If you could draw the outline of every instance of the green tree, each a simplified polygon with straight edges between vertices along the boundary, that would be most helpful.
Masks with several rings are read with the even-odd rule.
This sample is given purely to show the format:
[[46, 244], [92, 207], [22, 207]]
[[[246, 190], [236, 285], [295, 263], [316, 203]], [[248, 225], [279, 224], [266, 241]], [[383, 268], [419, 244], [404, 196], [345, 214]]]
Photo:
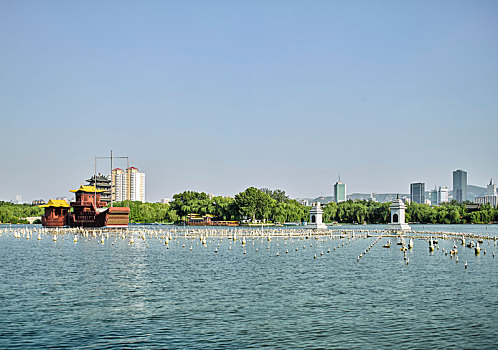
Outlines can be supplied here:
[[[255, 220], [258, 207], [258, 199], [259, 195], [264, 192], [259, 190], [254, 187], [249, 187], [243, 192], [238, 193], [240, 194], [235, 195], [235, 201], [238, 209], [241, 215], [243, 216], [252, 218], [253, 223]], [[265, 195], [269, 197], [266, 193]]]
[[267, 188], [264, 188], [260, 189], [262, 192], [267, 194], [278, 203], [283, 203], [289, 201], [289, 197], [285, 194], [285, 191], [279, 189], [273, 190], [271, 190]]
[[171, 207], [180, 217], [184, 217], [188, 214], [194, 213], [195, 214], [206, 214], [207, 209], [206, 207], [210, 201], [208, 195], [202, 191], [202, 193], [191, 191], [186, 191], [179, 194], [175, 194], [173, 197], [173, 202], [171, 203]]

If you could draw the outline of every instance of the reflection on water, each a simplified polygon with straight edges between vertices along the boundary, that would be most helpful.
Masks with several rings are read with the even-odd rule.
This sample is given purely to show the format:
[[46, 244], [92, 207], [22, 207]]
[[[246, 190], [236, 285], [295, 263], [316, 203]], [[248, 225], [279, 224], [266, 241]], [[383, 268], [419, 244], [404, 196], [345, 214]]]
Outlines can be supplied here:
[[[4, 233], [0, 238], [0, 348], [144, 348], [192, 349], [277, 348], [445, 348], [455, 345], [459, 348], [494, 348], [498, 342], [498, 259], [491, 254], [498, 251], [495, 240], [485, 240], [480, 255], [453, 240], [439, 240], [438, 248], [430, 255], [427, 240], [415, 239], [414, 248], [407, 251], [410, 263], [406, 265], [403, 253], [393, 240], [391, 248], [382, 248], [388, 238], [381, 239], [357, 263], [357, 256], [368, 248], [377, 238], [309, 239], [291, 239], [275, 238], [270, 241], [248, 238], [245, 247], [238, 241], [231, 244], [227, 238], [210, 237], [205, 248], [199, 241], [185, 238], [173, 239], [166, 248], [162, 239], [138, 239], [132, 246], [125, 240], [111, 238], [103, 245], [96, 239], [74, 243], [71, 235], [62, 236], [55, 242], [48, 238], [26, 240]], [[426, 225], [414, 228], [418, 230], [451, 231], [497, 234], [496, 225], [443, 226]], [[459, 263], [447, 253], [456, 243], [458, 248]]]

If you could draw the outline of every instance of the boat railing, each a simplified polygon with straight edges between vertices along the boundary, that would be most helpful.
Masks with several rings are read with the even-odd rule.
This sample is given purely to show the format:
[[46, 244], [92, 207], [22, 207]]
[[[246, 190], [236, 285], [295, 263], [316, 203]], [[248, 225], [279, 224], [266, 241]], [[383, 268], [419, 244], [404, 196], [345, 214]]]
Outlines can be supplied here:
[[88, 222], [95, 221], [96, 217], [96, 214], [80, 214], [74, 216], [74, 221], [77, 222]]
[[[92, 201], [79, 201], [75, 202], [71, 202], [70, 204], [72, 207], [75, 206], [80, 206], [89, 207], [94, 205], [94, 202]], [[102, 207], [106, 206], [106, 203], [101, 201], [100, 201], [96, 203], [97, 205], [97, 207]]]

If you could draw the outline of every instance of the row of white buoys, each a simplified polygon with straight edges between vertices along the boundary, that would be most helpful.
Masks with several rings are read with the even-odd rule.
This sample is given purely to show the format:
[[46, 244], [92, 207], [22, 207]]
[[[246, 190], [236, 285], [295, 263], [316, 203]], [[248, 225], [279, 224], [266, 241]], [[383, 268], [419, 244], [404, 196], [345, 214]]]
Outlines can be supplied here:
[[[327, 252], [344, 247], [357, 239], [372, 237], [372, 233], [384, 233], [388, 231], [376, 230], [365, 231], [359, 230], [331, 230], [320, 232], [302, 230], [268, 229], [263, 230], [259, 229], [192, 229], [185, 230], [177, 229], [154, 229], [132, 228], [125, 230], [111, 230], [76, 228], [58, 228], [54, 229], [42, 228], [18, 228], [5, 231], [13, 234], [15, 238], [24, 238], [28, 240], [35, 237], [40, 241], [44, 237], [51, 237], [54, 242], [65, 239], [65, 234], [74, 234], [73, 240], [75, 244], [80, 238], [87, 242], [93, 241], [101, 244], [110, 239], [129, 238], [129, 244], [133, 244], [135, 236], [144, 241], [148, 247], [147, 238], [164, 239], [165, 245], [172, 247], [172, 243], [187, 246], [183, 241], [178, 242], [179, 238], [191, 238], [193, 243], [195, 238], [200, 238], [197, 242], [206, 247], [218, 238], [228, 238], [229, 245], [227, 249], [232, 250], [232, 243], [238, 239], [243, 247], [250, 245], [252, 240], [253, 249], [264, 249], [264, 242], [269, 243], [266, 245], [267, 251], [276, 241], [277, 251], [272, 254], [279, 256], [284, 252], [288, 254], [292, 249], [299, 250], [299, 245], [304, 249], [316, 249], [316, 258], [323, 256], [326, 249], [318, 247], [326, 240], [341, 239], [338, 246], [331, 245]], [[451, 250], [446, 250], [442, 247], [443, 253], [458, 261], [456, 244], [471, 246], [476, 254], [486, 254], [485, 244], [487, 239], [494, 239], [487, 236], [457, 233], [436, 233], [432, 232], [429, 241], [429, 248], [435, 250], [437, 238], [444, 239], [455, 238], [455, 244]], [[403, 238], [400, 238], [403, 252], [413, 247], [413, 237], [411, 237], [408, 244], [403, 244]], [[220, 251], [221, 240], [215, 250]], [[193, 244], [188, 244], [187, 248], [193, 249]], [[261, 240], [261, 245], [254, 245]], [[361, 257], [365, 256], [366, 252], [362, 252]], [[496, 253], [493, 251], [493, 259]], [[388, 237], [393, 237], [389, 233]]]
[[[380, 236], [371, 244], [361, 253], [357, 257], [357, 262], [359, 262], [361, 258], [365, 256], [375, 245], [382, 237], [383, 236]], [[354, 238], [353, 239], [354, 241]]]

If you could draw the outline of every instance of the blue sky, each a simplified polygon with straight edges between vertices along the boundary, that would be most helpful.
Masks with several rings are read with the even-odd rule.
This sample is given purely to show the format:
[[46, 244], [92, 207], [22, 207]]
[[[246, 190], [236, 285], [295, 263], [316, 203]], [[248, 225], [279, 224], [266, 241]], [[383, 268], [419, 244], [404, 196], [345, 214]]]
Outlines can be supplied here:
[[[461, 167], [468, 171], [469, 183], [484, 186], [491, 177], [498, 178], [497, 148], [498, 112], [498, 2], [494, 1], [84, 1], [0, 1], [0, 81], [1, 165], [0, 200], [10, 200], [20, 193], [26, 201], [65, 195], [93, 172], [93, 156], [106, 156], [112, 148], [116, 155], [129, 156], [132, 164], [147, 174], [147, 201], [154, 201], [188, 189], [231, 196], [249, 186], [281, 188], [293, 197], [329, 195], [339, 173], [351, 192], [409, 192], [409, 182], [426, 181], [426, 188], [442, 185], [452, 186], [452, 171]], [[99, 163], [99, 171], [108, 173], [108, 164]]]

